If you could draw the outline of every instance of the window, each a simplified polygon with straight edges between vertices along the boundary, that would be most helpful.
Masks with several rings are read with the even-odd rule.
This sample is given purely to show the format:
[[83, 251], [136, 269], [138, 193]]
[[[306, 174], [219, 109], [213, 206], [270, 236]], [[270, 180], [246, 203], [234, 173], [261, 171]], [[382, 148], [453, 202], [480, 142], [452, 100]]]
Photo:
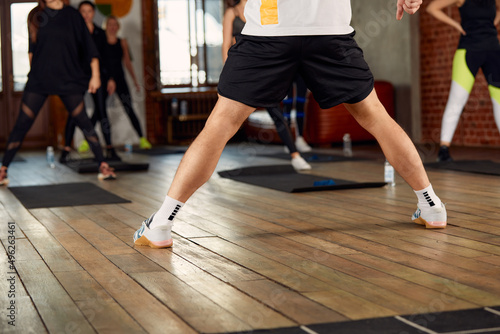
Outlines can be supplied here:
[[27, 19], [29, 12], [38, 4], [35, 2], [28, 2], [24, 3], [16, 3], [11, 5], [11, 34], [13, 70], [14, 90], [17, 91], [22, 91], [27, 81], [27, 75], [30, 69], [28, 52], [29, 38], [27, 24]]
[[203, 86], [217, 84], [222, 66], [222, 58], [221, 54], [222, 36], [223, 1], [219, 0], [158, 0], [158, 28], [160, 71], [161, 84], [165, 86], [181, 85], [186, 86]]

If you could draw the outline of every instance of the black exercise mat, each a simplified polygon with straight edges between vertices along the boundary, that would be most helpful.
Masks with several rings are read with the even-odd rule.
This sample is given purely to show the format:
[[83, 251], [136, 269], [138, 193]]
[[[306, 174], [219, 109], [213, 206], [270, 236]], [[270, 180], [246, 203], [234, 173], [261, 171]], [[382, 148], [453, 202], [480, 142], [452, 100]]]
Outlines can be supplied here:
[[242, 332], [242, 331], [235, 332], [229, 333], [225, 332], [224, 334], [277, 334], [309, 334], [311, 333], [305, 331], [299, 327], [286, 327], [284, 328], [280, 328], [266, 329], [247, 331]]
[[[500, 316], [490, 310], [500, 310], [500, 307], [490, 307], [489, 309], [485, 308], [480, 308], [457, 311], [449, 311], [423, 314], [403, 315], [395, 317], [390, 317], [356, 320], [331, 323], [313, 324], [297, 327], [278, 328], [258, 330], [251, 332], [257, 334], [283, 334], [287, 333], [294, 334], [306, 334], [310, 333], [325, 334], [376, 334], [380, 333], [389, 334], [399, 334], [403, 333], [412, 334], [422, 334], [430, 332], [435, 333], [498, 333], [500, 326]], [[225, 334], [237, 334], [235, 332]]]
[[[18, 155], [16, 155], [13, 160], [12, 162], [26, 162], [26, 160], [20, 156]], [[0, 163], [3, 159], [3, 155], [0, 155]]]
[[321, 334], [335, 333], [336, 334], [376, 334], [380, 333], [389, 334], [400, 334], [404, 333], [409, 334], [423, 334], [425, 333], [393, 317], [384, 317], [386, 318], [365, 319], [353, 321], [348, 321], [333, 323], [329, 323], [314, 325], [308, 325], [307, 327], [316, 333]]
[[[82, 159], [78, 160], [71, 160], [64, 165], [79, 173], [98, 173], [98, 162], [93, 159]], [[110, 165], [109, 166], [115, 169], [115, 171], [141, 171], [149, 169], [149, 163], [130, 163], [123, 161], [113, 161], [111, 160], [106, 162]]]
[[130, 201], [113, 194], [91, 183], [69, 183], [65, 184], [34, 186], [10, 187], [8, 188], [19, 200], [27, 209], [71, 206], [90, 205], [105, 204], [130, 203]]
[[493, 175], [500, 176], [500, 164], [489, 160], [457, 160], [459, 161], [444, 162], [440, 162], [426, 163], [425, 166], [432, 168], [450, 170], [482, 174]]
[[174, 149], [166, 147], [154, 147], [150, 149], [136, 149], [132, 151], [132, 153], [137, 154], [141, 154], [150, 156], [154, 156], [172, 154], [184, 154], [186, 150], [184, 149]]
[[270, 165], [268, 166], [263, 166], [249, 167], [219, 172], [218, 174], [222, 177], [245, 183], [264, 187], [291, 193], [315, 191], [361, 188], [365, 188], [382, 187], [387, 183], [379, 182], [359, 183], [352, 181], [314, 175], [297, 173], [291, 165]]
[[[419, 315], [403, 316], [406, 319], [418, 324], [425, 324], [425, 327], [434, 332], [440, 333], [451, 332], [461, 332], [488, 333], [486, 332], [496, 333], [500, 332], [500, 315], [495, 314], [486, 310], [483, 308], [478, 308], [474, 309], [424, 314]], [[496, 328], [496, 332], [488, 329]], [[432, 318], [432, 322], [428, 320]]]
[[[329, 154], [325, 153], [309, 152], [299, 153], [307, 162], [313, 162], [311, 163], [320, 162], [337, 162], [348, 161], [363, 160], [367, 160], [362, 158], [354, 157], [348, 157], [340, 155]], [[276, 158], [286, 160], [290, 160], [290, 153], [277, 153], [275, 154], [264, 154], [258, 155], [263, 157]]]

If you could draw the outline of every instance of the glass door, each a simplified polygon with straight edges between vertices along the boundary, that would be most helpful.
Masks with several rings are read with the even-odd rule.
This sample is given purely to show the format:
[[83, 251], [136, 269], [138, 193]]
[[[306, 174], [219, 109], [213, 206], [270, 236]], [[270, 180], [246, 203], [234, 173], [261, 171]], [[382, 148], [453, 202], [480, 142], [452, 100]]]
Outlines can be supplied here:
[[11, 44], [12, 56], [13, 88], [15, 92], [22, 92], [26, 83], [28, 74], [30, 67], [28, 54], [29, 38], [27, 24], [27, 17], [29, 13], [37, 4], [37, 2], [26, 2], [24, 3], [12, 3], [10, 7], [11, 27]]
[[[0, 63], [0, 137], [0, 150], [4, 150], [7, 138], [13, 126], [18, 114], [23, 90], [27, 80], [27, 75], [30, 69], [28, 50], [28, 45], [29, 39], [27, 25], [27, 18], [28, 14], [38, 3], [32, 0], [2, 0], [0, 3], [0, 48], [1, 52]], [[22, 147], [42, 147], [47, 145], [49, 140], [49, 131], [48, 113], [46, 110], [42, 110], [29, 133], [26, 137]]]

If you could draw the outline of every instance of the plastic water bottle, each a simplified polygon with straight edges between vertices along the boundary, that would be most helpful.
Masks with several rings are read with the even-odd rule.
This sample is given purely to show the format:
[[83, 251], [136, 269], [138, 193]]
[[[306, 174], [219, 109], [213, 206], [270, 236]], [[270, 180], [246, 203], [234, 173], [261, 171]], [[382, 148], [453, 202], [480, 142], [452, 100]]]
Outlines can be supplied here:
[[386, 182], [388, 186], [393, 187], [395, 186], [395, 172], [393, 167], [386, 159], [384, 166], [384, 182]]
[[126, 154], [131, 154], [133, 150], [133, 146], [131, 141], [129, 140], [127, 140], [124, 146], [124, 151], [125, 149]]
[[46, 154], [47, 158], [47, 162], [50, 167], [51, 168], [55, 168], [55, 162], [54, 149], [52, 146], [48, 146], [47, 149]]
[[353, 157], [352, 146], [351, 138], [349, 133], [345, 133], [343, 137], [343, 152], [344, 156], [349, 157]]
[[188, 104], [186, 100], [182, 100], [180, 104], [180, 115], [187, 115], [188, 113]]
[[173, 116], [177, 116], [179, 112], [179, 104], [177, 98], [173, 98], [171, 102], [171, 115]]

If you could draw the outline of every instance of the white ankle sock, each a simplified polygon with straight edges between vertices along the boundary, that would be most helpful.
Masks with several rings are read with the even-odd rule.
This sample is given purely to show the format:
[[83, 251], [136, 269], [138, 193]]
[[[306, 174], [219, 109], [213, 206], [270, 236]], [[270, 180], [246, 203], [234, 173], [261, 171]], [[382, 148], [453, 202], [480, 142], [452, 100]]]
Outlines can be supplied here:
[[184, 203], [178, 201], [168, 196], [167, 195], [162, 205], [155, 215], [151, 224], [148, 228], [152, 228], [164, 225], [172, 224], [176, 214], [180, 210]]
[[433, 189], [432, 185], [430, 185], [424, 189], [417, 191], [413, 190], [417, 196], [419, 205], [420, 208], [427, 207], [441, 207], [441, 202], [440, 198], [436, 195]]

